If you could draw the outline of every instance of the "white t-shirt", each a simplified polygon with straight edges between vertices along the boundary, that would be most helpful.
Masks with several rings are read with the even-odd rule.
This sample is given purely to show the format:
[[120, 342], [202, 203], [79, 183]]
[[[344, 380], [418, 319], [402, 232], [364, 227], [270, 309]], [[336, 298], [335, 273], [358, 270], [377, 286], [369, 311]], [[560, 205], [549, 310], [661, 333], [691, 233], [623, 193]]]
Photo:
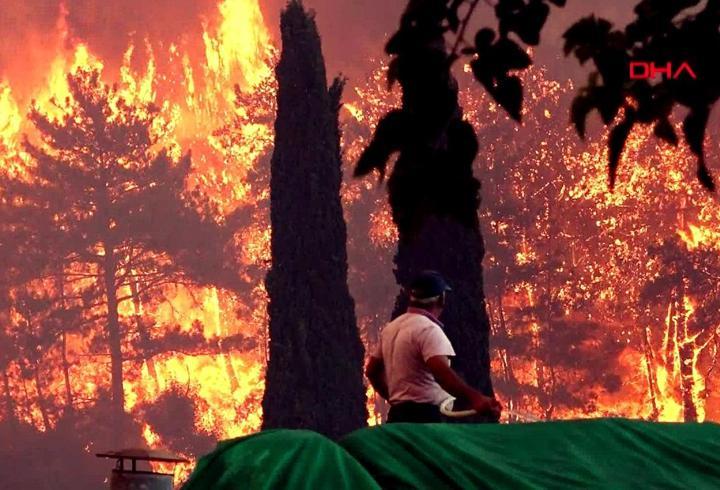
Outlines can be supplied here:
[[455, 355], [452, 345], [443, 330], [439, 325], [423, 314], [407, 312], [385, 326], [381, 333], [381, 339], [371, 356], [383, 360], [391, 405], [405, 400], [421, 403], [430, 403], [438, 405], [450, 396], [442, 389], [426, 366], [425, 361], [432, 357], [440, 355], [449, 356]]

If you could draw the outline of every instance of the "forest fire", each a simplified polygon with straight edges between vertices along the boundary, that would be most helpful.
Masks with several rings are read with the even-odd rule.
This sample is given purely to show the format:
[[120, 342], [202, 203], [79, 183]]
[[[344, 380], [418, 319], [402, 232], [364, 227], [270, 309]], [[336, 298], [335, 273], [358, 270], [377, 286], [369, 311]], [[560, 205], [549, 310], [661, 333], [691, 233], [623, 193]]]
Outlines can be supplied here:
[[[526, 122], [519, 128], [477, 87], [462, 89], [464, 116], [477, 130], [482, 150], [475, 169], [483, 184], [481, 222], [486, 243], [485, 288], [492, 329], [492, 363], [495, 388], [505, 404], [549, 419], [616, 415], [665, 421], [716, 420], [720, 415], [720, 398], [715, 392], [720, 296], [720, 207], [689, 175], [695, 158], [686, 147], [658, 146], [646, 127], [632, 133], [613, 194], [607, 190], [605, 134], [581, 144], [563, 116], [574, 89], [570, 82], [549, 81], [541, 68], [527, 72]], [[48, 145], [30, 112], [34, 110], [60, 125], [74, 118], [70, 74], [90, 82], [93, 72], [111, 86], [109, 124], [132, 116], [151, 125], [154, 156], [166, 149], [172, 167], [179, 167], [189, 151], [192, 163], [185, 191], [208, 197], [198, 205], [211, 223], [235, 222], [231, 262], [239, 277], [234, 287], [173, 273], [174, 258], [151, 250], [141, 257], [131, 245], [118, 260], [118, 283], [116, 308], [121, 332], [123, 410], [132, 418], [134, 439], [152, 446], [166, 446], [192, 459], [215, 442], [260, 430], [268, 336], [264, 278], [270, 263], [269, 168], [277, 90], [273, 69], [278, 56], [256, 0], [218, 0], [216, 18], [203, 22], [202, 36], [187, 42], [128, 45], [121, 66], [111, 66], [81, 40], [71, 38], [66, 24], [67, 8], [61, 7], [55, 27], [56, 47], [42, 84], [33, 86], [0, 77], [0, 164], [5, 175], [26, 180], [38, 157], [23, 141]], [[112, 392], [104, 300], [96, 304], [86, 291], [103, 288], [97, 264], [79, 259], [61, 261], [54, 277], [33, 278], [12, 289], [0, 315], [0, 369], [3, 374], [0, 422], [21, 424], [48, 434], [78, 414], [102, 420], [109, 413], [103, 403]], [[342, 193], [349, 238], [350, 281], [363, 340], [370, 345], [390, 312], [395, 286], [390, 275], [398, 235], [383, 190], [346, 176]], [[385, 65], [368, 60], [368, 79], [351, 83], [341, 117], [347, 176], [382, 114], [399, 104], [399, 93], [386, 91]], [[368, 387], [369, 424], [379, 423], [382, 408]], [[89, 454], [111, 440], [103, 434], [83, 448]], [[97, 243], [96, 256], [107, 258], [107, 250]], [[192, 467], [184, 466], [179, 479]]]
[[[65, 8], [59, 13], [57, 55], [50, 65], [46, 84], [29, 94], [36, 108], [56, 121], [66, 117], [64, 101], [71, 97], [67, 74], [96, 71], [118, 86], [116, 101], [131, 105], [156, 104], [161, 114], [154, 122], [161, 144], [169, 148], [176, 161], [182, 152], [193, 150], [194, 179], [225, 212], [263, 198], [264, 189], [251, 189], [245, 178], [272, 141], [270, 107], [265, 120], [254, 120], [221, 134], [224, 127], [249, 116], [247, 107], [235, 104], [240, 90], [259, 92], [271, 74], [272, 51], [257, 2], [229, 0], [218, 5], [220, 19], [216, 31], [205, 30], [202, 39], [206, 60], [202, 65], [194, 65], [176, 44], [159, 53], [148, 40], [145, 56], [148, 60], [140, 73], [133, 69], [136, 46], [129, 46], [115, 77], [83, 42], [72, 44], [64, 27]], [[197, 401], [186, 430], [220, 439], [256, 431], [260, 427], [263, 365], [263, 342], [248, 339], [261, 338], [265, 323], [265, 292], [259, 275], [242, 300], [236, 294], [213, 287], [187, 287], [180, 284], [163, 286], [146, 299], [126, 285], [117, 294], [126, 300], [117, 304], [121, 322], [136, 325], [126, 333], [124, 372], [125, 410], [136, 414], [147, 413], [154, 401], [179, 392]], [[102, 335], [102, 326], [89, 323], [84, 330], [67, 329], [55, 343], [34, 346], [40, 356], [31, 360], [9, 357], [4, 365], [6, 401], [14, 400], [4, 413], [46, 432], [63, 416], [97, 400], [108, 387], [109, 375], [105, 355], [92, 345], [94, 336]], [[31, 101], [15, 99], [11, 83], [0, 84], [2, 161], [5, 172], [19, 172], [33, 162], [21, 143], [24, 133], [37, 138], [31, 123], [22, 116]], [[269, 237], [265, 219], [254, 219], [236, 235], [242, 241], [240, 262], [265, 267]], [[32, 348], [33, 336], [47, 335], [42, 324], [34, 328], [18, 302], [11, 308], [4, 337]], [[74, 296], [92, 280], [89, 273], [68, 265], [61, 295]], [[41, 282], [30, 286], [28, 304], [46, 299], [58, 294], [56, 285]], [[141, 435], [149, 445], [170, 444], [150, 424], [143, 423]], [[132, 347], [140, 340], [149, 345], [143, 353]], [[155, 58], [163, 58], [164, 74], [159, 71]], [[224, 146], [223, 136], [241, 144]], [[225, 159], [234, 161], [232, 166], [225, 166]]]

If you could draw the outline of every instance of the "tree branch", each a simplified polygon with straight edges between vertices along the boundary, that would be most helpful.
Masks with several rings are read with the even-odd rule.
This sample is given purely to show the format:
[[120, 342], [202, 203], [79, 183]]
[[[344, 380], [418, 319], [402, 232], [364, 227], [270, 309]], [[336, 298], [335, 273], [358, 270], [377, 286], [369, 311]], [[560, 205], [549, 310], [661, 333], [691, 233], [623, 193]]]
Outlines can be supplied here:
[[[471, 0], [469, 8], [460, 24], [460, 27], [456, 39], [449, 56], [452, 62], [456, 60], [459, 56], [457, 52], [459, 48], [461, 43], [465, 42], [464, 37], [466, 31], [470, 20], [476, 8], [479, 3], [479, 0]], [[492, 6], [492, 0], [485, 0], [485, 2]]]

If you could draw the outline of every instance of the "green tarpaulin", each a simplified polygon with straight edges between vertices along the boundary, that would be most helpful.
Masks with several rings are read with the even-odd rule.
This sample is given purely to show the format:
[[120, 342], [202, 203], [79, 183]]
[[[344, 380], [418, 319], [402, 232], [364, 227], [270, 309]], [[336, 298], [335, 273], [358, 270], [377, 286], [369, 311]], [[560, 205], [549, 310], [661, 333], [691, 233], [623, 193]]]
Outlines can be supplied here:
[[226, 490], [255, 489], [267, 490], [290, 489], [308, 490], [337, 489], [380, 490], [380, 488], [369, 474], [341, 447], [325, 437], [314, 432], [301, 430], [269, 430], [242, 438], [221, 442], [213, 452], [201, 458], [183, 490]]
[[337, 444], [312, 432], [283, 430], [258, 434], [219, 445], [216, 451], [200, 460], [187, 488], [192, 490], [253, 488], [270, 489], [364, 489], [368, 488], [399, 489], [538, 489], [553, 488], [602, 489], [720, 489], [720, 426], [716, 424], [682, 424], [654, 423], [616, 419], [601, 419], [508, 425], [392, 424], [355, 431]]

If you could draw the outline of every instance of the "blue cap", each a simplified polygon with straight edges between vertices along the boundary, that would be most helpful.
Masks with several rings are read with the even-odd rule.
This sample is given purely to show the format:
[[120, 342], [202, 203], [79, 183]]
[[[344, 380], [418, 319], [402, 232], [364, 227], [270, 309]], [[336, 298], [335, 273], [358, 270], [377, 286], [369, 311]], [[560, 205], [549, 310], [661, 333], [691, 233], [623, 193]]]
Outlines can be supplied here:
[[448, 283], [440, 273], [430, 270], [426, 270], [417, 275], [410, 284], [409, 292], [412, 300], [420, 302], [431, 302], [437, 299], [444, 293], [453, 290]]

